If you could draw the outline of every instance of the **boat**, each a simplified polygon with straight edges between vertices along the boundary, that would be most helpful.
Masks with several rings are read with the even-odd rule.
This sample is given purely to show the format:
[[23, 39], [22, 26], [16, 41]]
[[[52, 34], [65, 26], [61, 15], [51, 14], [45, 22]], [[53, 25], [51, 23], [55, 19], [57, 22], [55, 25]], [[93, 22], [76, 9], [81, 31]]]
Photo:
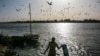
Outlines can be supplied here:
[[32, 34], [32, 29], [31, 16], [31, 4], [29, 2], [29, 12], [30, 26], [30, 33], [28, 34], [26, 34], [22, 36], [6, 36], [1, 33], [0, 36], [0, 44], [14, 47], [23, 47], [27, 45], [27, 46], [31, 46], [29, 45], [33, 46], [37, 46], [38, 41], [39, 39], [39, 35], [37, 34]]
[[[12, 36], [12, 38], [14, 42], [13, 42], [13, 45], [18, 46], [19, 45], [19, 46], [21, 45], [21, 46], [24, 46], [26, 44], [26, 45], [33, 45], [33, 46], [36, 46], [36, 44], [38, 43], [39, 35], [38, 34], [32, 34], [32, 23], [31, 23], [31, 4], [29, 3], [30, 34], [26, 34], [24, 36]], [[15, 42], [15, 43], [14, 43]], [[16, 42], [17, 42], [17, 43]], [[16, 43], [16, 44], [15, 44]]]

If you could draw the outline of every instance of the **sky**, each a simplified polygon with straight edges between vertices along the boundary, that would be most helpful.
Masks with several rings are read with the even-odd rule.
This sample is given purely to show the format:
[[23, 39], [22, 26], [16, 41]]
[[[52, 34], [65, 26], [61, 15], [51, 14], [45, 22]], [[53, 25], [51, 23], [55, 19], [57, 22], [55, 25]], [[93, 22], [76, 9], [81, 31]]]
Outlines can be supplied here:
[[[61, 20], [66, 19], [77, 20], [92, 19], [100, 20], [100, 0], [0, 0], [0, 22], [16, 21], [24, 21], [29, 20], [29, 3], [31, 4], [31, 8], [32, 12], [31, 10], [32, 16], [32, 20], [55, 20], [55, 19], [59, 20], [63, 19]], [[49, 5], [47, 2], [51, 3], [52, 1], [52, 5]]]

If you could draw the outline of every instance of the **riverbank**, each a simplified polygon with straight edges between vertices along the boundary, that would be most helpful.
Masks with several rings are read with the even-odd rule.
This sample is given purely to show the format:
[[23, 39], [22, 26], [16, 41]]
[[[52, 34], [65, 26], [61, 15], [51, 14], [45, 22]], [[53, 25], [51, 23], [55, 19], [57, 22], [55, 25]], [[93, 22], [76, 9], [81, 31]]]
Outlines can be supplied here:
[[[24, 48], [28, 46], [28, 47], [31, 46], [34, 48], [37, 48], [38, 46], [38, 38], [36, 38], [40, 36], [38, 35], [31, 35], [17, 36], [11, 36], [5, 35], [1, 33], [0, 34], [0, 56], [11, 56], [16, 55], [16, 52], [14, 50], [17, 48], [23, 49]], [[35, 38], [32, 38], [33, 37]]]
[[31, 35], [17, 36], [11, 36], [3, 35], [1, 32], [0, 37], [0, 44], [6, 46], [16, 48], [17, 47], [21, 47], [22, 48], [26, 45], [37, 47], [38, 39], [39, 39], [39, 35]]

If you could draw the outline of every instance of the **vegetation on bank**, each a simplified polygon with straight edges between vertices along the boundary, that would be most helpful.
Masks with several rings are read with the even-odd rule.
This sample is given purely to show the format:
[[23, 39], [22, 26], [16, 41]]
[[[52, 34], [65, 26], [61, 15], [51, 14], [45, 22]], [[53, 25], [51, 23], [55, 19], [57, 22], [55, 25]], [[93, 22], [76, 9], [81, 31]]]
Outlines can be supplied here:
[[[31, 21], [32, 24], [33, 23], [100, 23], [100, 20], [90, 19], [79, 20], [75, 20], [66, 19], [62, 20], [35, 20]], [[30, 23], [31, 22], [29, 20], [25, 21], [16, 21], [6, 22], [5, 23], [26, 23]], [[3, 23], [5, 22], [2, 22], [0, 23]]]
[[14, 50], [16, 47], [21, 48], [21, 49], [28, 46], [32, 46], [33, 48], [37, 48], [39, 45], [38, 38], [36, 38], [40, 36], [38, 35], [31, 35], [27, 34], [29, 35], [17, 36], [11, 36], [5, 35], [1, 33], [0, 34], [0, 56], [11, 56], [16, 55], [16, 52]]
[[40, 37], [37, 35], [33, 35], [29, 36], [31, 35], [18, 36], [8, 36], [1, 33], [0, 36], [0, 43], [1, 45], [15, 48], [16, 47], [21, 47], [22, 48], [26, 46], [30, 46], [37, 47], [38, 39], [39, 38], [32, 38], [35, 37]]

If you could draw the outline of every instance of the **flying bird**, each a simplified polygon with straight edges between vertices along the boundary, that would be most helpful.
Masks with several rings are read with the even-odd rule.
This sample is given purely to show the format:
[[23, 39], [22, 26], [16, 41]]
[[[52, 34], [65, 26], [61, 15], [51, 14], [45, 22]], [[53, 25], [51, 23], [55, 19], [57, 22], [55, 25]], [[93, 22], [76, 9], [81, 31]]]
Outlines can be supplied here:
[[68, 2], [68, 5], [70, 5], [70, 2]]
[[40, 6], [43, 7], [43, 5]]
[[97, 1], [97, 3], [100, 3], [100, 1]]
[[20, 9], [16, 9], [17, 12], [20, 12], [22, 10]]
[[19, 6], [23, 6], [25, 5], [21, 5]]
[[80, 6], [83, 7], [85, 6]]
[[6, 7], [6, 5], [3, 5], [3, 7]]
[[81, 12], [77, 14], [80, 16], [81, 14]]
[[86, 12], [87, 13], [83, 14], [88, 16], [90, 14]]
[[52, 5], [52, 2], [48, 2], [47, 0], [48, 5]]
[[96, 4], [95, 7], [93, 8], [96, 8]]
[[89, 4], [89, 7], [91, 7], [91, 4]]

